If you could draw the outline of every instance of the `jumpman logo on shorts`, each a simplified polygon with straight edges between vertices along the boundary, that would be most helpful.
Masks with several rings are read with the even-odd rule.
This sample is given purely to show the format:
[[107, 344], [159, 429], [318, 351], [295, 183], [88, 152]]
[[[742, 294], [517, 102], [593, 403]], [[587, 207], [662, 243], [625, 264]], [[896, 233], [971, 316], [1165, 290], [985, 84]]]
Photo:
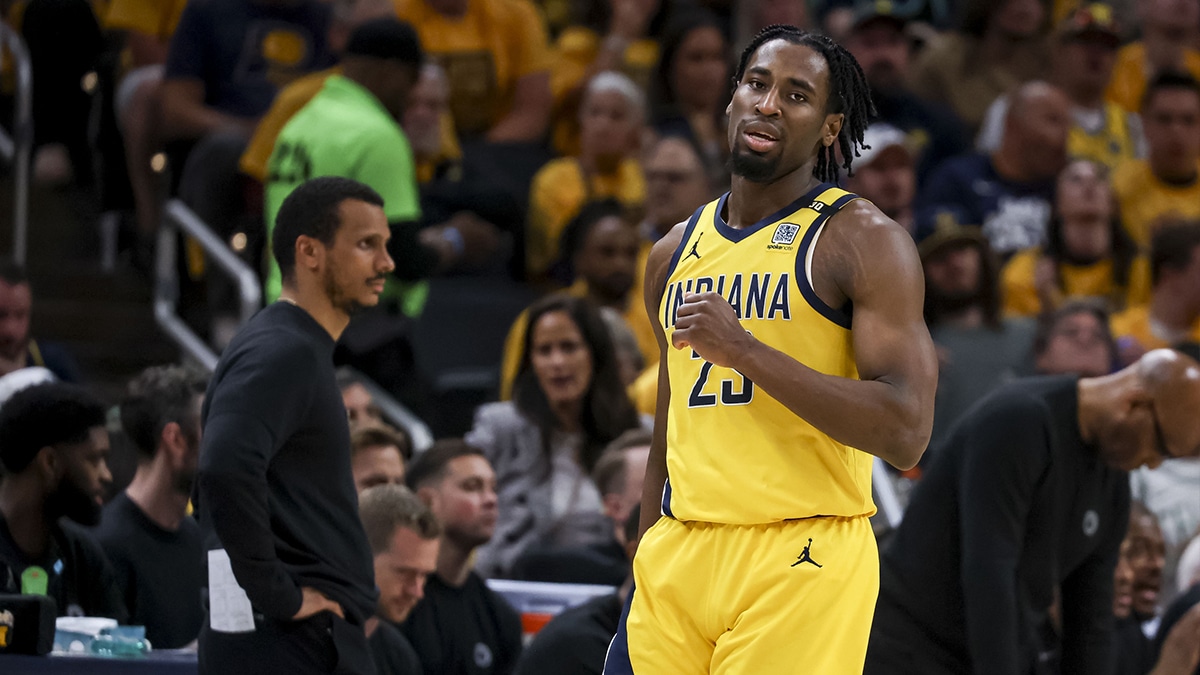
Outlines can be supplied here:
[[819, 568], [824, 567], [812, 559], [810, 555], [810, 548], [812, 544], [812, 539], [808, 538], [808, 544], [803, 549], [801, 554], [798, 557], [797, 561], [790, 566], [794, 567], [803, 563], [810, 563]]
[[699, 240], [703, 235], [702, 231], [694, 243], [688, 255], [683, 259], [686, 260], [694, 255], [698, 260], [702, 256], [699, 254], [697, 249]]

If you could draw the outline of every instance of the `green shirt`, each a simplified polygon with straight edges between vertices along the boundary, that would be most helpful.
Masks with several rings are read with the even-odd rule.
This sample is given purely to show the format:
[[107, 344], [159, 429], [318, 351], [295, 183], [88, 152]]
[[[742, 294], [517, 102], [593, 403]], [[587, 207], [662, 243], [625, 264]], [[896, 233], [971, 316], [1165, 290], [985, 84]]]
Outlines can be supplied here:
[[[413, 153], [402, 128], [376, 97], [360, 85], [342, 76], [335, 75], [329, 78], [320, 92], [285, 125], [279, 135], [269, 162], [264, 197], [267, 234], [269, 242], [278, 212], [285, 198], [301, 183], [313, 177], [338, 176], [357, 180], [375, 189], [383, 198], [385, 215], [390, 223], [418, 220], [421, 214]], [[277, 263], [272, 255], [269, 260], [265, 290], [268, 302], [277, 300], [281, 289], [281, 274]], [[395, 286], [395, 280], [389, 280], [389, 286]]]

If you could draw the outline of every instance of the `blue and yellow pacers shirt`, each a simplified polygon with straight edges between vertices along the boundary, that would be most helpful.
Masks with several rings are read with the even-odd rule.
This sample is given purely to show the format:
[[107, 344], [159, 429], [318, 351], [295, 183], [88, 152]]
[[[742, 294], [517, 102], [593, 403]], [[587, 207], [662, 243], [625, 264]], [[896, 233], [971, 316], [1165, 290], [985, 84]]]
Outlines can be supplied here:
[[[677, 519], [736, 524], [756, 524], [817, 516], [866, 516], [876, 512], [871, 496], [872, 456], [833, 440], [772, 398], [735, 370], [712, 365], [688, 349], [667, 348], [667, 364], [671, 395], [667, 426], [668, 483], [664, 491], [663, 514]], [[761, 341], [824, 374], [857, 379], [848, 313], [825, 305], [812, 289], [810, 270], [814, 246], [829, 218], [857, 196], [829, 184], [821, 184], [782, 210], [745, 229], [732, 229], [722, 218], [728, 194], [698, 209], [689, 222], [681, 244], [673, 256], [658, 316], [669, 344], [680, 306], [688, 293], [715, 292], [729, 300], [743, 327]]]

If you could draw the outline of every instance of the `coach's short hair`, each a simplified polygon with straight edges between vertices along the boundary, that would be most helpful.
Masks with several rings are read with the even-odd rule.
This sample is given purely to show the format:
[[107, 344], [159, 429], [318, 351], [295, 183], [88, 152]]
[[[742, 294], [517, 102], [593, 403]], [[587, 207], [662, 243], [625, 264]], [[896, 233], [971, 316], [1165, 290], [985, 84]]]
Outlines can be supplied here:
[[368, 488], [359, 495], [359, 514], [373, 554], [377, 555], [389, 549], [396, 530], [401, 527], [410, 529], [422, 539], [433, 540], [441, 536], [442, 528], [430, 508], [409, 489], [401, 485], [387, 484]]
[[332, 246], [340, 223], [339, 208], [342, 202], [349, 200], [361, 201], [373, 205], [383, 207], [383, 198], [371, 186], [343, 177], [325, 176], [309, 180], [296, 187], [283, 202], [277, 214], [271, 245], [272, 250], [284, 281], [292, 281], [294, 277], [295, 259], [295, 241], [302, 235], [317, 239], [327, 246]]
[[42, 448], [59, 444], [84, 442], [92, 428], [106, 426], [106, 414], [104, 406], [88, 391], [76, 385], [53, 382], [29, 387], [13, 395], [0, 410], [0, 465], [6, 473], [21, 473], [27, 468]]

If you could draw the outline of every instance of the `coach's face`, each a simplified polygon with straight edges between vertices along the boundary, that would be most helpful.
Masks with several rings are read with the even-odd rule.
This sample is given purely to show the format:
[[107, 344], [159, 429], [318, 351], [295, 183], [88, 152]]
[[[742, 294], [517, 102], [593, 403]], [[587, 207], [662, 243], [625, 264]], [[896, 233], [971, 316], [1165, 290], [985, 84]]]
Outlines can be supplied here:
[[824, 56], [811, 48], [776, 38], [761, 45], [750, 58], [727, 111], [730, 119], [728, 139], [733, 173], [753, 182], [770, 183], [798, 169], [815, 156], [818, 150], [834, 144], [843, 121], [843, 114], [827, 114], [830, 92], [830, 72]]
[[384, 287], [386, 277], [395, 267], [386, 247], [390, 234], [387, 219], [381, 207], [361, 201], [348, 199], [339, 204], [339, 226], [332, 245], [326, 249], [324, 276], [325, 291], [333, 306], [351, 315], [360, 308], [376, 305]]

